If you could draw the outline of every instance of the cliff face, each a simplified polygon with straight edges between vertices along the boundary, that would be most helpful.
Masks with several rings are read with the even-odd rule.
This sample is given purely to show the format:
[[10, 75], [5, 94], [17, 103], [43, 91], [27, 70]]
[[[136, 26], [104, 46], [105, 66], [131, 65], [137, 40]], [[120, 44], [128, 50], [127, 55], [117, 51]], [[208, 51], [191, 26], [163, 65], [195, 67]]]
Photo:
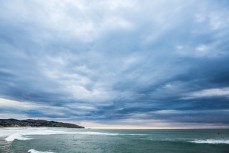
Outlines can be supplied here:
[[41, 120], [37, 120], [29, 119], [25, 120], [9, 119], [0, 119], [0, 127], [57, 127], [74, 128], [84, 128], [84, 127], [74, 124], [66, 123], [51, 121]]

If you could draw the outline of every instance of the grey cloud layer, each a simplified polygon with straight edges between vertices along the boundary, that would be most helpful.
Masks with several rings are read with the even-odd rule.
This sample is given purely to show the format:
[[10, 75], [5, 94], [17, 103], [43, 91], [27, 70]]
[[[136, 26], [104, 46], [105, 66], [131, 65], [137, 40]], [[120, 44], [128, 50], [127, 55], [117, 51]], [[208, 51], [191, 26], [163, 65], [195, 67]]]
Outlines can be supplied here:
[[[30, 1], [18, 0], [13, 2], [1, 0], [0, 11], [0, 98], [22, 101], [63, 108], [47, 115], [41, 108], [30, 108], [23, 110], [1, 106], [0, 111], [6, 113], [14, 111], [22, 115], [48, 117], [53, 118], [57, 117], [72, 120], [96, 120], [100, 121], [130, 119], [137, 115], [139, 119], [147, 119], [162, 120], [170, 122], [221, 123], [228, 125], [227, 119], [229, 107], [228, 99], [229, 73], [229, 56], [228, 52], [229, 32], [229, 14], [227, 1], [185, 1], [181, 0], [167, 1], [115, 1], [111, 0], [105, 1], [62, 1], [58, 3], [54, 1]], [[212, 118], [215, 114], [221, 119]], [[194, 118], [184, 117], [190, 115]], [[178, 117], [181, 112], [183, 117]]]

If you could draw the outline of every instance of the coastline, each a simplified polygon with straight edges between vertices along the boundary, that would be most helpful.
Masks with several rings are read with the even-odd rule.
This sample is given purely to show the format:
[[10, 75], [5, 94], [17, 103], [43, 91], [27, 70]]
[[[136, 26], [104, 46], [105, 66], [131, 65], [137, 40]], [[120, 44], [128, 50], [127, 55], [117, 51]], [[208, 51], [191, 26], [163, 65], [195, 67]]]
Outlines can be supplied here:
[[28, 119], [24, 120], [12, 119], [0, 119], [0, 127], [56, 127], [73, 128], [85, 128], [85, 127], [70, 123], [59, 122], [55, 121], [40, 120]]

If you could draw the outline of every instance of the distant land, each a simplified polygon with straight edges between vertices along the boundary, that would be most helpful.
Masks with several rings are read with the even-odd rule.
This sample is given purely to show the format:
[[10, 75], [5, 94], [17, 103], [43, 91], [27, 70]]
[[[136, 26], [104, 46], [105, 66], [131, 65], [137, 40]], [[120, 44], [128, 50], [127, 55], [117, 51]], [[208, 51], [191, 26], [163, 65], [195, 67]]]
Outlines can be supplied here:
[[9, 119], [0, 119], [0, 127], [57, 127], [74, 128], [83, 128], [85, 127], [81, 126], [75, 124], [59, 122], [54, 121], [40, 120], [29, 119], [25, 120]]

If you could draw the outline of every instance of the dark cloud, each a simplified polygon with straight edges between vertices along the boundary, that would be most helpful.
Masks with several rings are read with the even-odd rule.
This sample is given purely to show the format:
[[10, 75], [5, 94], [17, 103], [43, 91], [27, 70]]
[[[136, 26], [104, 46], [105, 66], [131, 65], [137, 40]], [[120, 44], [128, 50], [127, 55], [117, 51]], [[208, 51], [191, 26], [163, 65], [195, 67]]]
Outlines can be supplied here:
[[[168, 1], [108, 1], [99, 3], [83, 1], [76, 2], [72, 1], [59, 3], [34, 1], [28, 2], [21, 0], [12, 3], [4, 1], [0, 7], [0, 97], [1, 115], [13, 113], [19, 116], [55, 118], [65, 120], [77, 120], [105, 122], [110, 121], [116, 122], [136, 118], [142, 120], [155, 120], [178, 123], [219, 124], [228, 126], [229, 104], [229, 68], [228, 63], [229, 59], [228, 48], [229, 37], [228, 22], [229, 15], [227, 1], [216, 2], [212, 1], [194, 1], [185, 2], [181, 0]], [[12, 104], [24, 104], [31, 105], [27, 108], [18, 108]], [[47, 107], [53, 107], [52, 113], [46, 113]], [[11, 100], [6, 104], [6, 99]]]

